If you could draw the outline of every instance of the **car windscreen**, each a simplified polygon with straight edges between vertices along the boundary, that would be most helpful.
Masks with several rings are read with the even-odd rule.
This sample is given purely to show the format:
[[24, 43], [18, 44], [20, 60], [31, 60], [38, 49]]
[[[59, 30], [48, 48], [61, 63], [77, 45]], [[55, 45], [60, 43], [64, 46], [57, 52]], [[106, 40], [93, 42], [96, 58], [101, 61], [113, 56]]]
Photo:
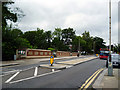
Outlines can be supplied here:
[[119, 57], [119, 55], [112, 55], [113, 60], [114, 59], [118, 59]]
[[105, 56], [109, 56], [109, 51], [100, 51], [100, 55]]
[[105, 56], [109, 56], [109, 53], [104, 53]]

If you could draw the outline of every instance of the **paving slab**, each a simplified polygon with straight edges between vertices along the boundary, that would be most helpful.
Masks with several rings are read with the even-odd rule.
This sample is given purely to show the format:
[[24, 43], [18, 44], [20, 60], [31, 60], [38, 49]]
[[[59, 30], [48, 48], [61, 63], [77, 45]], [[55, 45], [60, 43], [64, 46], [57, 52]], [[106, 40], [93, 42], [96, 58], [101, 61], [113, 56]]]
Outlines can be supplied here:
[[66, 69], [64, 68], [68, 67], [68, 65], [60, 64], [53, 64], [53, 66], [52, 66], [49, 64], [43, 64], [39, 66], [42, 67], [53, 69]]

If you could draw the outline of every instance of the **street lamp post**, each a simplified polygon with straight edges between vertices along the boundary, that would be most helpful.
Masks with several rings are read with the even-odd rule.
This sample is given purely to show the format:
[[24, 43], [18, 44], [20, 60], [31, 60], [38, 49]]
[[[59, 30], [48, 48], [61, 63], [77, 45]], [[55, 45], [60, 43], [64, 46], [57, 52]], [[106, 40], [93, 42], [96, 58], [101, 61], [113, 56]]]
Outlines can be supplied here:
[[80, 34], [79, 37], [79, 55], [81, 55], [80, 48]]
[[113, 69], [111, 59], [111, 0], [109, 0], [109, 56], [108, 61], [109, 59], [108, 66], [108, 76], [112, 76], [113, 74]]
[[92, 49], [93, 52], [93, 56], [94, 54], [94, 40], [93, 43], [93, 51]]

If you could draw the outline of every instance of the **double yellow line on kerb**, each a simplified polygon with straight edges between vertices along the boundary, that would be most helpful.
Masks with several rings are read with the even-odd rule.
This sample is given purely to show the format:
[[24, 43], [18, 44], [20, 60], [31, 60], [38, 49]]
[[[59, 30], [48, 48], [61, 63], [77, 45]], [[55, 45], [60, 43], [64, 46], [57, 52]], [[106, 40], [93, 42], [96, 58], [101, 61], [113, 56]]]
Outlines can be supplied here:
[[100, 68], [102, 69], [97, 70], [91, 77], [87, 79], [83, 85], [78, 89], [80, 90], [87, 89], [92, 83], [99, 74], [100, 72], [104, 70], [104, 68]]

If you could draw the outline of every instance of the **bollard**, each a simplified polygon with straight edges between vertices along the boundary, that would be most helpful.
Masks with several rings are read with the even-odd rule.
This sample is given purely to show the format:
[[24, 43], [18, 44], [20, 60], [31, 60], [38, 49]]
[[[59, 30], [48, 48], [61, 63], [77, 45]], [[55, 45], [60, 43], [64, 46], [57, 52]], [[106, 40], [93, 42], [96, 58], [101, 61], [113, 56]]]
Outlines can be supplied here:
[[16, 60], [16, 55], [14, 55], [14, 60]]
[[109, 62], [108, 65], [108, 76], [113, 76], [113, 66], [111, 62]]
[[51, 54], [50, 61], [51, 66], [53, 66], [54, 58], [53, 54], [52, 56]]

